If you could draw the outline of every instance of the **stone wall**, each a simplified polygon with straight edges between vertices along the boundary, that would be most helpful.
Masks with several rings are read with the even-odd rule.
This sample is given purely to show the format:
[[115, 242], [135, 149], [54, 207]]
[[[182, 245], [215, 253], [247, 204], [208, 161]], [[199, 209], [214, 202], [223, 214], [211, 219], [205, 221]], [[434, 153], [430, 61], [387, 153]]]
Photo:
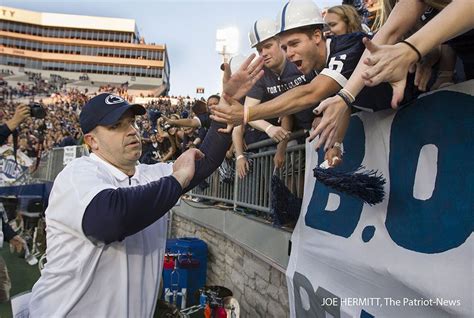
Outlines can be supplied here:
[[174, 213], [172, 223], [171, 234], [173, 238], [187, 236], [200, 238], [208, 244], [208, 256], [207, 285], [217, 285], [229, 288], [240, 303], [240, 317], [244, 318], [267, 317], [273, 317], [280, 318], [289, 316], [288, 294], [285, 274], [263, 261], [248, 250], [228, 239], [223, 234], [202, 226]]

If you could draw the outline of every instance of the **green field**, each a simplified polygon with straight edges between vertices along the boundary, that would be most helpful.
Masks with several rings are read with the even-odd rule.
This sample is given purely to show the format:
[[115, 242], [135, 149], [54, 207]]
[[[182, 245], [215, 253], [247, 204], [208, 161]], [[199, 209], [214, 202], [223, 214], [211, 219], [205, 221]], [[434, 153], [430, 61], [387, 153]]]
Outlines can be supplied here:
[[[32, 266], [28, 265], [24, 259], [19, 257], [19, 255], [10, 253], [8, 243], [4, 243], [4, 247], [0, 250], [0, 254], [4, 259], [7, 265], [12, 283], [12, 287], [10, 293], [11, 296], [15, 295], [22, 292], [30, 290], [39, 277], [40, 273], [37, 265]], [[6, 303], [0, 303], [0, 318], [12, 317], [11, 308], [10, 302]]]

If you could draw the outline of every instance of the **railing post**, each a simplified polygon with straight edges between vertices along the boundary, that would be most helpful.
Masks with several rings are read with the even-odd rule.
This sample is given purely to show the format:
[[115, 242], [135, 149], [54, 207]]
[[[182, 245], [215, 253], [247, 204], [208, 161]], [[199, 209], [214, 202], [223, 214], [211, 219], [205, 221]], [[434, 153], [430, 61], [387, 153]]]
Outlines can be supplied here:
[[238, 188], [238, 184], [239, 184], [238, 180], [239, 178], [236, 167], [237, 163], [237, 161], [235, 161], [234, 168], [235, 173], [234, 174], [234, 183], [233, 200], [233, 210], [235, 211], [237, 210], [237, 206]]

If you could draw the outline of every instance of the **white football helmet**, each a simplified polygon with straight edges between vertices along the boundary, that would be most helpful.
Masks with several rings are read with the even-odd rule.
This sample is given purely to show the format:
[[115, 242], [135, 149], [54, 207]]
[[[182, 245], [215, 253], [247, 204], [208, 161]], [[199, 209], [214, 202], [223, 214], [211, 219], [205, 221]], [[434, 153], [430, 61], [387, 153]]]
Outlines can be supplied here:
[[277, 23], [278, 33], [301, 27], [320, 24], [321, 25], [325, 24], [320, 8], [311, 0], [290, 0], [282, 9], [277, 18]]
[[266, 18], [263, 18], [256, 21], [251, 29], [248, 34], [251, 47], [253, 48], [260, 43], [276, 35], [278, 31], [277, 24], [275, 20]]

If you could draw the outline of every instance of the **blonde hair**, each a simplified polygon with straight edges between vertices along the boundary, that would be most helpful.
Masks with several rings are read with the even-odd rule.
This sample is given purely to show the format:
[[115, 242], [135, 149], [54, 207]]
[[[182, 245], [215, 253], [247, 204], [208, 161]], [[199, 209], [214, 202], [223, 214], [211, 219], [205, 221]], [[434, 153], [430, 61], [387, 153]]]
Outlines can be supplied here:
[[361, 19], [356, 10], [353, 6], [347, 5], [338, 5], [332, 7], [327, 10], [327, 13], [332, 13], [337, 15], [346, 23], [347, 27], [347, 33], [359, 32], [363, 31], [361, 24]]
[[387, 20], [397, 1], [398, 0], [379, 0], [381, 3], [380, 8], [377, 10], [373, 25], [372, 24], [371, 30], [375, 32], [379, 30]]

